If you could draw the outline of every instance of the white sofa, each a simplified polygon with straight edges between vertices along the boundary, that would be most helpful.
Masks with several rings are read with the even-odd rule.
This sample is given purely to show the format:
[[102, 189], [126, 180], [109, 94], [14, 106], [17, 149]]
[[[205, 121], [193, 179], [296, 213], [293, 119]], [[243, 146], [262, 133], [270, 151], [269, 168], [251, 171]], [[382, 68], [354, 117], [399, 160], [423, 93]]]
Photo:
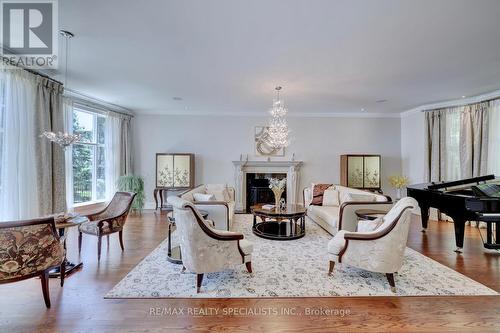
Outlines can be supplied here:
[[[355, 232], [357, 228], [358, 219], [355, 213], [356, 210], [363, 209], [367, 209], [390, 210], [393, 204], [390, 198], [384, 195], [367, 191], [346, 187], [339, 185], [332, 185], [327, 190], [338, 190], [339, 199], [337, 204], [327, 205], [311, 205], [313, 194], [312, 186], [304, 189], [303, 193], [304, 205], [307, 209], [307, 216], [332, 235], [334, 235], [340, 230]], [[353, 201], [353, 199], [346, 196], [350, 193], [359, 200]], [[348, 201], [345, 200], [347, 197]]]
[[[235, 204], [235, 191], [233, 187], [228, 186], [225, 184], [203, 184], [205, 185], [200, 185], [180, 195], [181, 198], [193, 204], [197, 209], [207, 211], [208, 215], [207, 219], [212, 220], [216, 229], [229, 231], [231, 229], [234, 218]], [[207, 194], [216, 194], [216, 201], [196, 201], [192, 194], [196, 193]], [[220, 195], [221, 190], [227, 194], [222, 197]]]

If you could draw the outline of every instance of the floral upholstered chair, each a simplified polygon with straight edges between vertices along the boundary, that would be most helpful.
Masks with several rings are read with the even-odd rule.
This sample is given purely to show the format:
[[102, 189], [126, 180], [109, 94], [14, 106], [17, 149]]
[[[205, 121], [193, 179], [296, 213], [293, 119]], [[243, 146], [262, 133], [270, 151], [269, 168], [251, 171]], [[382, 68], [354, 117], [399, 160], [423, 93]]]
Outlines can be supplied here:
[[126, 192], [116, 192], [113, 198], [106, 208], [101, 211], [88, 215], [89, 222], [82, 223], [79, 227], [79, 252], [81, 252], [82, 238], [83, 233], [96, 236], [98, 237], [98, 260], [100, 260], [101, 250], [101, 240], [104, 235], [108, 236], [108, 242], [109, 240], [109, 235], [113, 233], [119, 233], [119, 240], [122, 251], [124, 250], [123, 241], [123, 228], [125, 223], [136, 193]]
[[41, 284], [46, 307], [50, 309], [49, 284], [49, 271], [54, 268], [60, 266], [61, 276], [61, 287], [64, 283], [65, 261], [65, 252], [63, 242], [57, 234], [53, 217], [48, 218], [10, 222], [0, 222], [0, 284], [14, 282], [39, 276], [41, 277]]
[[[358, 225], [358, 232], [349, 232], [341, 229], [328, 244], [328, 250], [330, 263], [329, 274], [331, 274], [336, 263], [341, 263], [374, 272], [385, 273], [393, 292], [396, 292], [394, 277], [394, 273], [400, 270], [403, 264], [404, 252], [405, 252], [410, 225], [412, 210], [418, 208], [418, 202], [409, 196], [398, 201], [388, 213], [383, 217], [373, 221], [365, 221], [368, 223]], [[365, 230], [359, 230], [359, 225], [365, 225]], [[372, 227], [368, 228], [371, 223]]]
[[178, 197], [172, 196], [167, 199], [168, 203], [172, 205], [177, 228], [182, 255], [182, 261], [184, 268], [193, 273], [197, 273], [197, 292], [199, 292], [202, 284], [204, 274], [207, 273], [217, 272], [240, 265], [245, 264], [249, 273], [252, 273], [251, 260], [253, 249], [253, 244], [249, 241], [245, 239], [243, 234], [236, 232], [215, 229], [208, 221], [204, 219], [193, 204], [188, 201]]

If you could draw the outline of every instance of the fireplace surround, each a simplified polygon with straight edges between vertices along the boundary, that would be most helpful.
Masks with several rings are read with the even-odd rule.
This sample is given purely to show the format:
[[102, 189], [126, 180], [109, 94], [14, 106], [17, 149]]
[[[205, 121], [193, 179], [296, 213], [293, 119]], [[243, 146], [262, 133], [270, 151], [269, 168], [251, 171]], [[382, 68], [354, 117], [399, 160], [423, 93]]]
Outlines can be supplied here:
[[247, 174], [286, 174], [287, 179], [286, 192], [287, 203], [298, 204], [298, 190], [302, 161], [232, 161], [235, 169], [235, 207], [236, 212], [245, 212], [247, 208]]

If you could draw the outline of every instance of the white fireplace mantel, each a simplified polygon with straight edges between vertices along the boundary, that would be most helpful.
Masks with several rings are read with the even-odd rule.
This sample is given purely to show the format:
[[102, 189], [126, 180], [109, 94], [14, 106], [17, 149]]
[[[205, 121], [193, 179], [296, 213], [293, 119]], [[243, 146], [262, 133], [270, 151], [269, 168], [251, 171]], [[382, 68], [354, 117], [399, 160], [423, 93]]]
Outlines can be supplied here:
[[297, 203], [300, 171], [303, 161], [232, 161], [235, 168], [235, 210], [241, 212], [245, 210], [246, 198], [246, 173], [287, 173], [287, 201], [290, 203]]

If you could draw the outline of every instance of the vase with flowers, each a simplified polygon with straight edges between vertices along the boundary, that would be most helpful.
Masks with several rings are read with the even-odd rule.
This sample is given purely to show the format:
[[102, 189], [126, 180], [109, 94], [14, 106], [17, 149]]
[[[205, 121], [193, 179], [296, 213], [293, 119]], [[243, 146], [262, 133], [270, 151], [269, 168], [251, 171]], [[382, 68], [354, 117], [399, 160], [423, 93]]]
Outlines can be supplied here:
[[270, 178], [269, 183], [269, 188], [273, 191], [275, 198], [275, 209], [278, 210], [280, 209], [280, 200], [286, 186], [286, 178], [281, 179], [275, 178]]
[[400, 199], [401, 199], [402, 194], [402, 190], [409, 184], [409, 180], [408, 177], [401, 175], [397, 175], [389, 177], [389, 181], [392, 187], [396, 189], [396, 201]]

